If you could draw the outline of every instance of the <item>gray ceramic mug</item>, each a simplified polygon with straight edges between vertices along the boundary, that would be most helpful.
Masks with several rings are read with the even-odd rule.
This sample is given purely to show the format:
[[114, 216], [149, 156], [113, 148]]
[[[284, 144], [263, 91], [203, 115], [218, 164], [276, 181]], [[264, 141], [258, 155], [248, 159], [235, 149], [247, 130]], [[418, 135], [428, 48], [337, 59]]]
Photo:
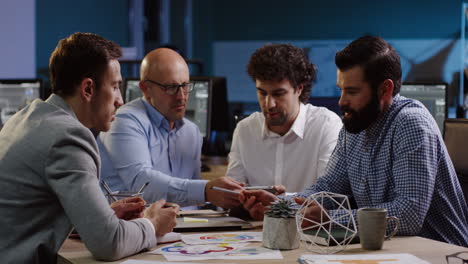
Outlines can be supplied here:
[[[389, 239], [395, 235], [398, 229], [399, 225], [399, 219], [393, 216], [387, 217], [387, 210], [382, 208], [362, 208], [358, 210], [358, 217], [359, 233], [360, 243], [363, 249], [372, 250], [378, 250], [382, 248], [383, 242], [384, 240]], [[395, 221], [395, 227], [393, 231], [387, 236], [385, 235], [387, 228], [387, 221]]]

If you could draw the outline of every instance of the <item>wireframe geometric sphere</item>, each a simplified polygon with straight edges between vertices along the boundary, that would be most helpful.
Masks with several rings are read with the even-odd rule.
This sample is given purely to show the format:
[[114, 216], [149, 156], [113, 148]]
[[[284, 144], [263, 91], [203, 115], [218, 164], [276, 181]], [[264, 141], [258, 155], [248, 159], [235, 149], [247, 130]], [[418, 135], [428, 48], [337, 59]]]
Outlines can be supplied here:
[[[344, 250], [347, 246], [357, 234], [357, 229], [355, 220], [353, 216], [348, 197], [345, 195], [328, 192], [320, 192], [310, 195], [298, 210], [296, 216], [296, 224], [300, 239], [306, 248], [310, 251], [320, 254], [332, 254]], [[310, 206], [318, 207], [321, 209], [318, 217], [313, 219], [306, 217], [306, 209]], [[303, 223], [307, 224], [307, 227], [302, 228]]]

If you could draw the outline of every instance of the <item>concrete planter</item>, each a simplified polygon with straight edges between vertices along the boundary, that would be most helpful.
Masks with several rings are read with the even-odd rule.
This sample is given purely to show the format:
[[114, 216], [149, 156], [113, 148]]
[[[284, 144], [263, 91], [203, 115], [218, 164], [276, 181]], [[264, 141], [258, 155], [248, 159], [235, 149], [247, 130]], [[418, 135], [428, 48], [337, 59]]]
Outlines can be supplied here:
[[266, 215], [265, 214], [263, 225], [263, 246], [271, 249], [290, 250], [295, 249], [299, 247], [299, 236], [297, 230], [296, 222], [295, 218], [272, 218]]

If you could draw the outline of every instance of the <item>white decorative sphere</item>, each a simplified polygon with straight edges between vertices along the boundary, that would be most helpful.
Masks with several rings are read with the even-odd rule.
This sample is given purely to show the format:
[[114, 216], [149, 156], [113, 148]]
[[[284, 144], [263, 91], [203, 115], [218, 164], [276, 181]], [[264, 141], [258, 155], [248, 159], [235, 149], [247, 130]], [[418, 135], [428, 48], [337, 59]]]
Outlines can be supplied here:
[[[352, 213], [348, 197], [345, 195], [328, 192], [320, 192], [310, 195], [297, 212], [296, 217], [296, 223], [298, 232], [301, 240], [306, 248], [310, 251], [321, 254], [332, 254], [344, 250], [356, 235], [357, 231], [356, 223]], [[315, 203], [320, 208], [321, 213], [317, 219], [310, 219], [305, 216], [306, 209]], [[302, 223], [307, 223], [307, 227], [302, 228]]]

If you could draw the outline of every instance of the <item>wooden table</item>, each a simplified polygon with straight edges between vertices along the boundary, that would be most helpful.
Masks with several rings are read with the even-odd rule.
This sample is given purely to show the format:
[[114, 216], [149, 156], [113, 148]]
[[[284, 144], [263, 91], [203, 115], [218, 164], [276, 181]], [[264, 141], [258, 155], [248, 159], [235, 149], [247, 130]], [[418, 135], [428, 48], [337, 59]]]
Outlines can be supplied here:
[[[374, 251], [368, 251], [361, 249], [360, 244], [349, 245], [347, 249], [337, 254], [381, 254], [404, 253], [412, 254], [431, 263], [438, 264], [446, 263], [445, 256], [460, 251], [467, 251], [467, 248], [452, 245], [420, 237], [396, 237], [391, 240], [385, 242], [382, 250]], [[59, 252], [58, 263], [120, 263], [127, 259], [149, 260], [160, 261], [167, 261], [164, 256], [150, 254], [146, 252], [142, 253], [114, 262], [101, 262], [92, 258], [91, 254], [80, 240], [71, 239], [67, 239]], [[195, 261], [201, 263], [224, 263], [228, 262], [233, 263], [297, 263], [297, 259], [303, 254], [315, 254], [306, 250], [302, 243], [300, 248], [295, 250], [281, 252], [284, 258], [280, 260], [209, 260]], [[224, 176], [227, 168], [227, 162], [225, 158], [211, 158], [207, 161], [212, 171], [202, 173], [202, 178], [209, 180]], [[261, 243], [251, 243], [251, 245], [261, 245]], [[262, 230], [257, 228], [253, 231]]]
[[[445, 256], [456, 252], [467, 251], [467, 248], [452, 245], [420, 237], [395, 237], [390, 240], [385, 242], [382, 250], [374, 251], [362, 250], [359, 244], [349, 245], [347, 249], [337, 254], [383, 254], [406, 253], [412, 254], [433, 264], [441, 264], [446, 263]], [[79, 240], [74, 240], [68, 239], [63, 246], [59, 253], [58, 263], [119, 263], [124, 261], [124, 259], [114, 262], [102, 262], [94, 260], [89, 252]], [[297, 259], [303, 254], [315, 254], [306, 250], [301, 242], [301, 248], [294, 250], [281, 252], [284, 258], [280, 260], [210, 260], [194, 261], [201, 263], [223, 263], [227, 262], [234, 263], [297, 263]], [[146, 252], [125, 258], [130, 259], [161, 261], [167, 261], [163, 255], [154, 255]], [[256, 243], [251, 243], [251, 245], [262, 245], [258, 242]]]

